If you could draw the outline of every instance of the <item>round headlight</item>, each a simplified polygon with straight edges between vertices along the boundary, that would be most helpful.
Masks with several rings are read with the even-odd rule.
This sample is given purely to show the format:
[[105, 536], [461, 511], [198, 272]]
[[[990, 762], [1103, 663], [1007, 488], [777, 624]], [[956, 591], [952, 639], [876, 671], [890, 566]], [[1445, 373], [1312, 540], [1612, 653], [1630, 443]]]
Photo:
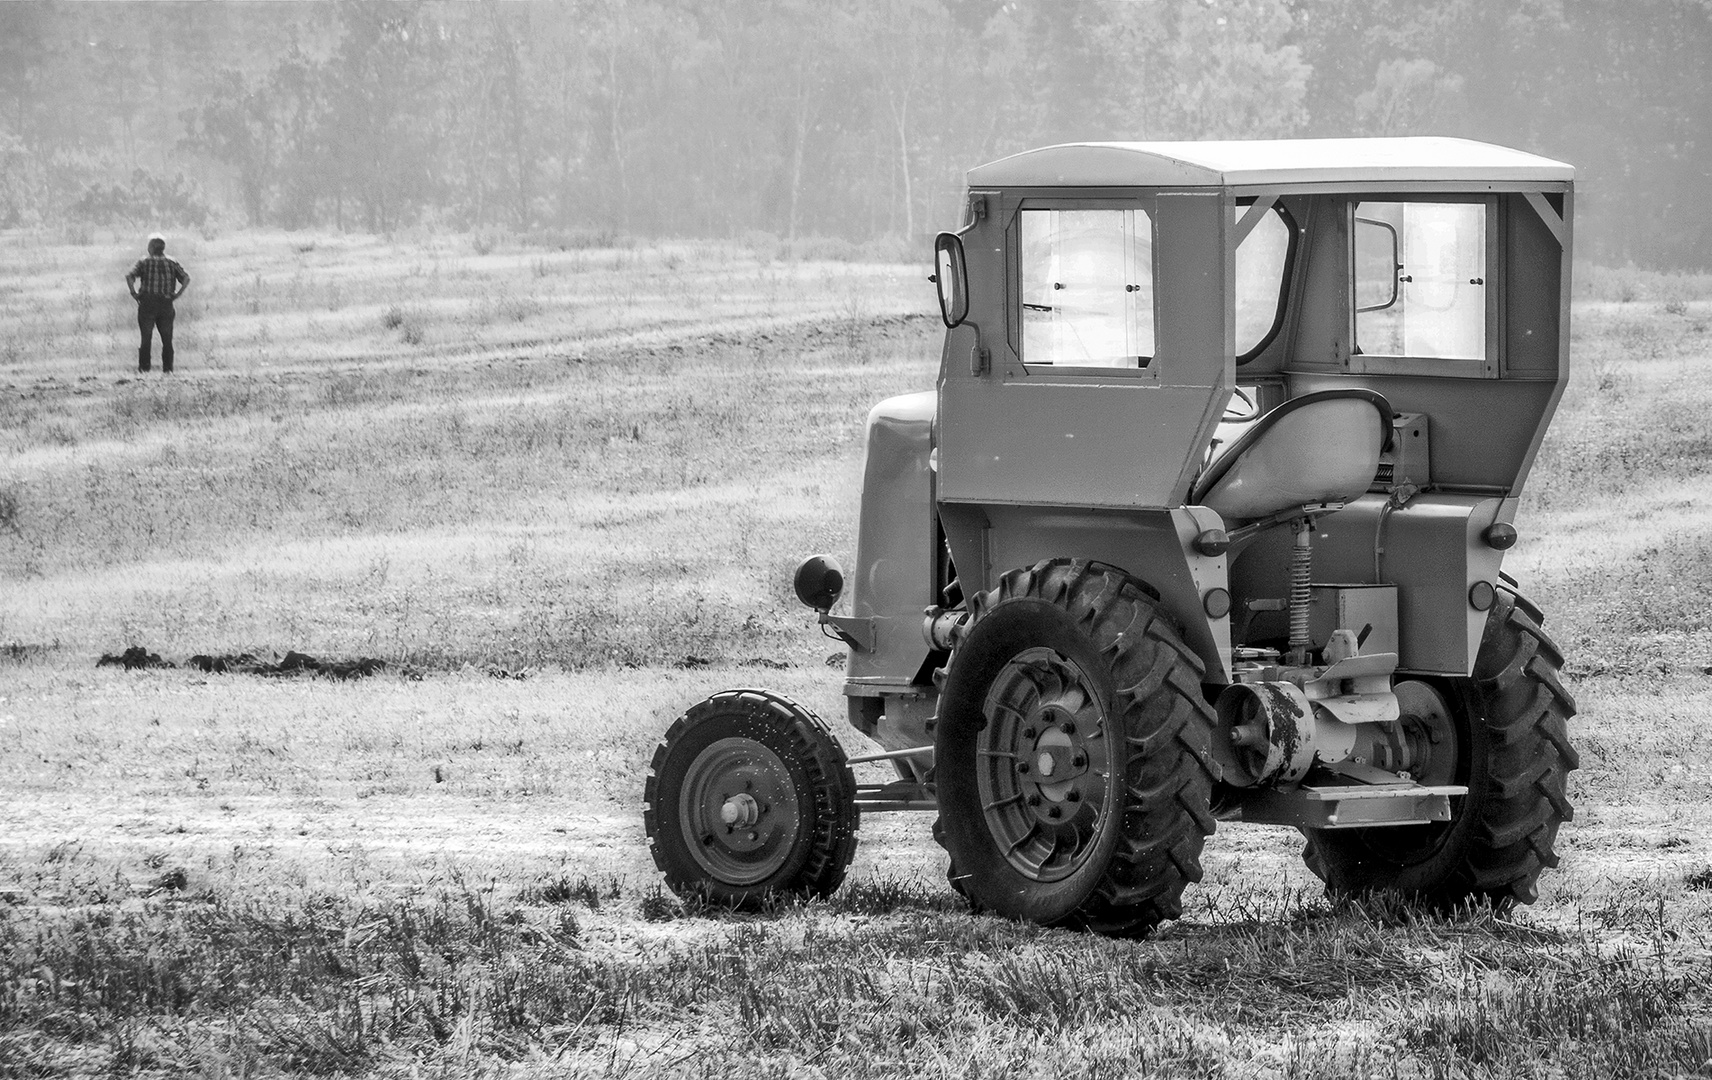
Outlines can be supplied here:
[[831, 555], [810, 555], [798, 568], [794, 577], [794, 589], [797, 597], [805, 605], [819, 612], [826, 612], [836, 603], [843, 591], [844, 579], [841, 567]]

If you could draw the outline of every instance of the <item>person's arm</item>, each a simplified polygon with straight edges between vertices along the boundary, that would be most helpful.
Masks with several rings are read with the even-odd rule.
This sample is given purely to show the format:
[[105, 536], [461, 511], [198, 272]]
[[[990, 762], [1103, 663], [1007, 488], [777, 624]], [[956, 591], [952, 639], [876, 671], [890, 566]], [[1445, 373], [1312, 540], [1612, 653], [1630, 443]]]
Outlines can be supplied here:
[[176, 272], [177, 288], [171, 296], [171, 300], [175, 300], [183, 294], [187, 288], [190, 282], [190, 275], [183, 269], [181, 265], [176, 265]]
[[139, 299], [135, 284], [136, 280], [139, 276], [139, 267], [134, 264], [132, 268], [125, 276], [125, 281], [129, 292], [133, 299]]

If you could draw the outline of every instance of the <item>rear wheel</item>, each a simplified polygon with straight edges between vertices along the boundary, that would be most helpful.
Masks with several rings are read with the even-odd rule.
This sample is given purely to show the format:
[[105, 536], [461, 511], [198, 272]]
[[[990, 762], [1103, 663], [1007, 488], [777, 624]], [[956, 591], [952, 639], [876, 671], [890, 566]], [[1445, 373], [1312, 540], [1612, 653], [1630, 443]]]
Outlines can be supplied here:
[[936, 728], [936, 773], [940, 818], [934, 834], [950, 853], [958, 888], [976, 907], [1018, 919], [1134, 935], [1180, 914], [1182, 888], [1201, 877], [1200, 852], [1215, 823], [1208, 809], [1213, 778], [1210, 748], [1212, 713], [1201, 691], [1202, 665], [1138, 584], [1116, 568], [1083, 561], [1054, 560], [1006, 574], [994, 590], [974, 599], [972, 621], [951, 657]]
[[844, 754], [824, 721], [798, 703], [764, 690], [734, 690], [717, 694], [691, 708], [674, 722], [654, 754], [646, 784], [644, 822], [654, 860], [676, 894], [739, 907], [756, 907], [773, 898], [827, 897], [842, 880], [856, 847], [855, 783]]
[[[1531, 612], [1502, 590], [1489, 614], [1473, 678], [1446, 680], [1435, 695], [1449, 715], [1435, 717], [1431, 708], [1417, 708], [1416, 726], [1428, 736], [1436, 765], [1423, 781], [1465, 783], [1469, 794], [1452, 800], [1452, 821], [1431, 825], [1355, 830], [1309, 830], [1304, 858], [1335, 896], [1390, 891], [1443, 908], [1473, 901], [1503, 907], [1536, 899], [1538, 874], [1559, 862], [1553, 846], [1560, 824], [1573, 818], [1567, 795], [1567, 776], [1579, 763], [1567, 735], [1567, 720], [1575, 713], [1575, 702], [1559, 683], [1562, 655]], [[1454, 740], [1454, 770], [1444, 761], [1446, 736]]]

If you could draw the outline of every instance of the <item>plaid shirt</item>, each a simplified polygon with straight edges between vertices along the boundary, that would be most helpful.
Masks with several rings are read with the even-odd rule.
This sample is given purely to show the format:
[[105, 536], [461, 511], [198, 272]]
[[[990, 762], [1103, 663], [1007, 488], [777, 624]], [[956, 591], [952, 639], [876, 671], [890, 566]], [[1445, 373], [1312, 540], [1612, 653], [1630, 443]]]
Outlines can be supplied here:
[[177, 261], [164, 255], [150, 255], [137, 261], [126, 277], [127, 281], [141, 279], [139, 292], [144, 295], [173, 296], [175, 283], [188, 284], [190, 277]]

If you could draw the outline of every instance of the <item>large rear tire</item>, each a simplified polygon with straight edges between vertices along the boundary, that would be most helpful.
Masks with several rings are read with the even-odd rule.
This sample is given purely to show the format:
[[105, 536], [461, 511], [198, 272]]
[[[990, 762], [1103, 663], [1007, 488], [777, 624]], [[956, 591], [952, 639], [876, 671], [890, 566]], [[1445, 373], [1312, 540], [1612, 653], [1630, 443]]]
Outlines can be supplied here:
[[770, 901], [829, 896], [842, 880], [856, 848], [855, 781], [842, 750], [823, 719], [790, 699], [764, 690], [746, 689], [721, 692], [694, 706], [673, 723], [654, 754], [645, 786], [644, 822], [654, 860], [673, 891], [684, 898], [753, 910]]
[[1114, 567], [1078, 560], [1051, 560], [1005, 574], [995, 589], [972, 600], [972, 620], [950, 659], [936, 726], [936, 775], [940, 818], [934, 834], [950, 853], [960, 891], [979, 909], [1044, 924], [1074, 926], [1115, 934], [1140, 934], [1181, 913], [1182, 889], [1201, 878], [1200, 852], [1215, 823], [1209, 809], [1214, 772], [1210, 749], [1213, 714], [1201, 690], [1202, 664], [1138, 583]]
[[1442, 695], [1452, 714], [1457, 742], [1455, 781], [1468, 786], [1468, 795], [1452, 800], [1452, 820], [1443, 824], [1356, 830], [1308, 830], [1304, 861], [1336, 897], [1381, 892], [1400, 894], [1442, 909], [1474, 902], [1501, 908], [1536, 900], [1539, 873], [1559, 863], [1553, 846], [1560, 825], [1574, 816], [1567, 795], [1567, 776], [1579, 763], [1567, 734], [1567, 722], [1577, 707], [1558, 679], [1563, 657], [1531, 610], [1502, 589], [1489, 613], [1473, 677], [1445, 681]]

